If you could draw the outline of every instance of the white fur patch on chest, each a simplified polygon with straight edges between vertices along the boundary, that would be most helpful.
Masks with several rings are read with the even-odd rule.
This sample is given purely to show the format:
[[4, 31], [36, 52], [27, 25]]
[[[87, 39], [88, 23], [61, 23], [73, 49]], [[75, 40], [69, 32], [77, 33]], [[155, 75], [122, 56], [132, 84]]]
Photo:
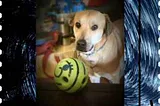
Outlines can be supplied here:
[[95, 64], [98, 62], [99, 56], [94, 54], [88, 55], [81, 53], [80, 54], [81, 57], [84, 61], [85, 59], [85, 63], [86, 62], [91, 66], [97, 65]]

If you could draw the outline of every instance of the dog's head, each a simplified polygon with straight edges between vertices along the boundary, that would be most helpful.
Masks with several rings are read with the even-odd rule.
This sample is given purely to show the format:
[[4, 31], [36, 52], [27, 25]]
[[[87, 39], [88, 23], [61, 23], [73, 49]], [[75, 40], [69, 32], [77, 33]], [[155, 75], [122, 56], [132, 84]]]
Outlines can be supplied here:
[[77, 50], [83, 52], [87, 52], [95, 48], [96, 44], [100, 42], [103, 39], [101, 38], [108, 36], [111, 31], [112, 27], [111, 22], [108, 15], [95, 10], [86, 10], [84, 11], [78, 12], [74, 14], [73, 13], [69, 19], [69, 25], [74, 27], [73, 28], [73, 29], [76, 40], [76, 46]]

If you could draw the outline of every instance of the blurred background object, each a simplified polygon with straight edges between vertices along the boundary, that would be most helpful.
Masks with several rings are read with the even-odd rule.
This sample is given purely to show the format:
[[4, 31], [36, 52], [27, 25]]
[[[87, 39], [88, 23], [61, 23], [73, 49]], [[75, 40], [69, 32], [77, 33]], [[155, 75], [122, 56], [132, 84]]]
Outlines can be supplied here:
[[101, 6], [106, 5], [104, 4], [108, 3], [109, 0], [84, 0], [82, 1], [86, 4], [85, 5], [90, 7]]

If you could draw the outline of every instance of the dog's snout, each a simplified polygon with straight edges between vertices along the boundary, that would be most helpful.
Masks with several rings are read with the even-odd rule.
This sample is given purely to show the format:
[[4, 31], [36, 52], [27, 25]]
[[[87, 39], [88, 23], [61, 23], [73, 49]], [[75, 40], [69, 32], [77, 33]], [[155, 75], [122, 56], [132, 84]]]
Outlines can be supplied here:
[[76, 46], [77, 50], [85, 52], [86, 50], [87, 42], [84, 40], [78, 40], [77, 43], [77, 48]]
[[86, 47], [86, 41], [84, 40], [78, 40], [77, 42], [77, 46], [84, 47]]

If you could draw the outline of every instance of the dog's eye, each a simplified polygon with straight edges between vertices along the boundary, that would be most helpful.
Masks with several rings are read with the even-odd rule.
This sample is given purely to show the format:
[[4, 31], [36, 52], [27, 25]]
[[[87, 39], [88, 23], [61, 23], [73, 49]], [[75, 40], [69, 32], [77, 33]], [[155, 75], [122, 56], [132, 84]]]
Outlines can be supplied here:
[[98, 27], [97, 25], [93, 25], [91, 28], [93, 31], [99, 28]]
[[76, 22], [76, 27], [79, 28], [81, 27], [81, 24], [78, 22]]

